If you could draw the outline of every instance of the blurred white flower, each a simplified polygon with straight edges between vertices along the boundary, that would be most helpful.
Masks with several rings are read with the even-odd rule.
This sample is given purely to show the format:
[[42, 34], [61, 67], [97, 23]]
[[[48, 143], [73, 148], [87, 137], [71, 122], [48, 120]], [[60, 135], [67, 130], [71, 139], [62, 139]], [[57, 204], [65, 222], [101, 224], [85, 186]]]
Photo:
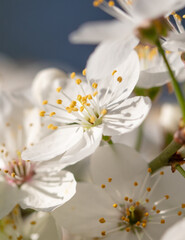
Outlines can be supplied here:
[[31, 214], [29, 217], [26, 217], [22, 218], [18, 207], [15, 207], [11, 214], [7, 216], [0, 220], [0, 239], [3, 240], [27, 240], [25, 239], [34, 240], [62, 240], [62, 238], [61, 234], [57, 229], [55, 222], [51, 214], [39, 212]]
[[[1, 193], [0, 206], [0, 218], [8, 214], [15, 205], [19, 203], [22, 208], [30, 208], [45, 211], [49, 211], [61, 205], [71, 198], [75, 194], [76, 184], [72, 173], [65, 171], [54, 170], [45, 163], [33, 163], [28, 160], [23, 161], [21, 157], [21, 151], [39, 141], [40, 135], [40, 128], [42, 128], [42, 124], [40, 120], [38, 109], [33, 108], [29, 109], [19, 108], [12, 104], [6, 98], [5, 102], [11, 106], [11, 110], [5, 116], [3, 107], [1, 108], [0, 127], [0, 134], [1, 138], [0, 149], [0, 189]], [[56, 164], [55, 166], [56, 170], [58, 167]]]
[[185, 219], [182, 220], [177, 222], [171, 227], [167, 230], [161, 239], [162, 240], [184, 240], [185, 238], [185, 230], [184, 232], [185, 226]]
[[[92, 157], [91, 166], [91, 172], [94, 184], [88, 183], [78, 183], [76, 195], [67, 203], [53, 212], [53, 214], [58, 224], [61, 224], [73, 234], [80, 234], [87, 237], [94, 237], [106, 239], [112, 239], [123, 240], [130, 239], [143, 240], [154, 239], [158, 240], [174, 218], [182, 215], [185, 204], [174, 206], [174, 202], [170, 200], [171, 196], [166, 191], [165, 187], [168, 183], [168, 179], [166, 180], [164, 172], [159, 172], [151, 176], [151, 169], [147, 169], [147, 164], [139, 154], [132, 149], [124, 145], [117, 144], [112, 146], [99, 147]], [[173, 183], [171, 187], [173, 190]]]
[[59, 160], [61, 160], [61, 166], [67, 166], [85, 158], [94, 152], [99, 145], [102, 138], [102, 134], [110, 136], [122, 134], [131, 131], [142, 123], [148, 113], [151, 104], [148, 97], [138, 97], [128, 98], [135, 86], [139, 76], [139, 64], [137, 54], [133, 51], [124, 62], [116, 68], [110, 74], [109, 82], [103, 80], [98, 82], [98, 83], [91, 78], [92, 68], [87, 68], [87, 78], [85, 79], [75, 78], [75, 73], [70, 74], [72, 78], [63, 91], [62, 87], [57, 88], [57, 93], [58, 99], [54, 103], [44, 99], [43, 103], [47, 108], [39, 114], [42, 116], [49, 118], [56, 123], [55, 125], [51, 124], [48, 127], [56, 131], [37, 144], [23, 152], [22, 157], [25, 159], [29, 159], [35, 161], [49, 160], [58, 156]]
[[[129, 53], [134, 47], [137, 52], [140, 59], [140, 64], [141, 74], [137, 86], [145, 88], [149, 88], [163, 85], [170, 81], [169, 75], [163, 60], [155, 46], [139, 43], [134, 37], [133, 31], [144, 22], [156, 17], [160, 17], [184, 6], [185, 6], [184, 0], [179, 1], [175, 0], [162, 2], [158, 0], [153, 5], [153, 1], [143, 0], [136, 1], [132, 0], [127, 1], [125, 0], [118, 0], [120, 8], [115, 5], [113, 1], [108, 1], [95, 0], [94, 3], [106, 12], [117, 19], [117, 20], [87, 23], [83, 25], [76, 31], [70, 35], [70, 40], [75, 43], [86, 43], [95, 44], [102, 42], [96, 49], [94, 53], [90, 56], [87, 64], [92, 61], [96, 63], [97, 70], [94, 73], [93, 77], [96, 77], [96, 72], [102, 70], [102, 75], [99, 75], [100, 78], [105, 77], [104, 72], [112, 68], [122, 62], [125, 57], [123, 54], [124, 47]], [[184, 65], [180, 56], [179, 51], [182, 51], [182, 47], [184, 38], [184, 34], [177, 34], [183, 30], [179, 15], [174, 14], [174, 18], [178, 24], [178, 28], [170, 22], [173, 27], [174, 34], [165, 39], [160, 40], [165, 43], [167, 48], [170, 44], [168, 51], [166, 51], [167, 57], [175, 73], [181, 77], [180, 81], [184, 81]], [[108, 63], [104, 67], [104, 58]], [[177, 50], [174, 50], [174, 46]]]

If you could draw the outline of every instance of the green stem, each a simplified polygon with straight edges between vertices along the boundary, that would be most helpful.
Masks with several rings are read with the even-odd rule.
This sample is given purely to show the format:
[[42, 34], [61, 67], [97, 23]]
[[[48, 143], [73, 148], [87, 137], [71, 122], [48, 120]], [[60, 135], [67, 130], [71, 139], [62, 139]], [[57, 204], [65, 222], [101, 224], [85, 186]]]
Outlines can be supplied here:
[[156, 42], [156, 46], [158, 47], [159, 52], [162, 56], [169, 73], [169, 74], [171, 78], [174, 89], [176, 96], [177, 99], [181, 108], [182, 114], [182, 116], [185, 123], [185, 99], [182, 92], [178, 82], [177, 81], [175, 76], [169, 64], [165, 54], [164, 49], [163, 49], [159, 40], [159, 38]]
[[163, 167], [168, 165], [168, 162], [171, 156], [175, 153], [180, 149], [182, 145], [178, 143], [173, 140], [163, 151], [162, 153], [149, 163], [149, 167], [152, 169], [152, 173], [156, 172], [159, 169]]
[[185, 172], [183, 168], [179, 165], [177, 165], [176, 168], [183, 177], [185, 178]]
[[108, 144], [112, 145], [113, 143], [112, 138], [111, 140], [111, 136], [108, 136], [102, 135], [102, 140], [106, 141]]
[[137, 139], [135, 147], [136, 151], [138, 151], [139, 152], [141, 148], [142, 144], [143, 136], [143, 124], [139, 126], [138, 130]]

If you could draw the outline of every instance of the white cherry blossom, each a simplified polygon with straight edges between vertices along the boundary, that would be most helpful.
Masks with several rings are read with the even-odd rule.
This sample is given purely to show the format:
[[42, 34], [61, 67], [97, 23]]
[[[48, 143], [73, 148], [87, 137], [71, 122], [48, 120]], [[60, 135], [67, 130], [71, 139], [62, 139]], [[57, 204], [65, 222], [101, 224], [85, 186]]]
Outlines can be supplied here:
[[113, 136], [125, 133], [131, 131], [142, 123], [148, 113], [150, 106], [150, 100], [146, 97], [138, 97], [128, 98], [135, 86], [139, 76], [139, 63], [137, 54], [133, 51], [125, 60], [122, 64], [116, 67], [113, 72], [109, 73], [110, 77], [108, 82], [104, 80], [96, 82], [91, 76], [93, 68], [87, 68], [87, 78], [80, 78], [73, 73], [71, 75], [72, 79], [68, 79], [68, 83], [64, 90], [62, 86], [57, 88], [56, 97], [56, 102], [51, 102], [45, 99], [43, 103], [46, 108], [40, 114], [45, 117], [51, 119], [52, 123], [47, 126], [55, 132], [46, 137], [37, 144], [23, 152], [22, 159], [29, 159], [35, 161], [38, 159], [41, 161], [53, 159], [60, 161], [63, 167], [74, 163], [93, 153], [99, 145], [103, 135]]

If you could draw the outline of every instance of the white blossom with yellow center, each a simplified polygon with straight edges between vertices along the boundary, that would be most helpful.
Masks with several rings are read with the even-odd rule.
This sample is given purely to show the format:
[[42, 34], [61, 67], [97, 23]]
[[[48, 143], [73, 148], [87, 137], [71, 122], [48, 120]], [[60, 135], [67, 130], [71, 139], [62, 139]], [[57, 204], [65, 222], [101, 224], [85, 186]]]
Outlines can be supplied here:
[[[42, 101], [45, 107], [45, 109], [39, 113], [43, 117], [48, 118], [53, 122], [47, 126], [49, 129], [54, 130], [54, 133], [45, 138], [37, 144], [25, 151], [22, 155], [23, 159], [38, 160], [49, 160], [57, 157], [57, 161], [60, 160], [62, 166], [66, 166], [74, 163], [93, 153], [99, 145], [102, 138], [102, 134], [108, 136], [112, 136], [122, 134], [131, 131], [142, 123], [148, 113], [151, 104], [149, 98], [145, 97], [138, 97], [128, 98], [135, 86], [139, 76], [139, 63], [137, 54], [133, 51], [121, 65], [114, 69], [114, 71], [110, 73], [109, 81], [102, 80], [99, 81], [91, 80], [88, 67], [87, 70], [87, 78], [80, 78], [73, 73], [71, 75], [71, 79], [68, 79], [68, 85], [62, 90], [62, 86], [57, 88], [56, 95], [56, 102], [51, 102], [47, 100]], [[82, 72], [85, 76], [85, 71]]]
[[[95, 0], [94, 5], [100, 8], [115, 18], [117, 20], [105, 21], [99, 22], [99, 21], [87, 23], [83, 25], [76, 31], [70, 35], [71, 41], [75, 43], [87, 43], [94, 44], [101, 43], [95, 50], [93, 54], [89, 58], [87, 65], [91, 64], [94, 69], [92, 76], [94, 78], [100, 77], [101, 78], [107, 76], [106, 73], [108, 69], [112, 69], [124, 60], [125, 56], [125, 48], [128, 54], [134, 47], [137, 52], [140, 60], [140, 66], [141, 72], [139, 80], [137, 84], [138, 87], [147, 88], [163, 85], [170, 81], [169, 75], [163, 60], [155, 46], [138, 43], [139, 41], [134, 36], [137, 27], [151, 19], [158, 17], [165, 16], [176, 9], [179, 9], [185, 5], [184, 0], [178, 1], [180, 0], [163, 1], [157, 0], [153, 5], [153, 1], [143, 0], [121, 0], [115, 1]], [[184, 69], [184, 65], [181, 59], [181, 53], [179, 51], [171, 51], [169, 47], [166, 52], [169, 61], [176, 75], [179, 77]], [[172, 44], [180, 47], [184, 39], [183, 35], [175, 42], [177, 33], [175, 36], [173, 35], [166, 39], [161, 39], [162, 43], [168, 42], [171, 38]], [[181, 31], [182, 27], [176, 26], [174, 24], [172, 31], [176, 33]], [[174, 14], [175, 21], [179, 23], [180, 16]]]
[[[41, 131], [42, 126], [39, 115], [38, 109], [34, 108], [28, 109], [24, 109], [23, 106], [17, 106], [7, 98], [6, 101], [2, 101], [0, 108], [1, 113], [0, 120], [0, 183], [1, 200], [0, 201], [0, 218], [1, 218], [8, 214], [17, 203], [23, 208], [28, 208], [45, 211], [50, 211], [64, 203], [72, 197], [76, 190], [76, 183], [72, 173], [65, 171], [59, 171], [57, 164], [51, 169], [46, 163], [40, 163], [36, 162], [32, 163], [28, 160], [22, 160], [21, 156], [21, 152], [38, 141], [41, 134], [40, 129]], [[1, 96], [1, 100], [5, 97]]]
[[[112, 146], [104, 146], [99, 148], [92, 157], [91, 162], [90, 171], [92, 178], [92, 183], [77, 183], [77, 194], [67, 203], [55, 211], [53, 215], [58, 223], [62, 225], [73, 234], [80, 234], [87, 237], [96, 237], [101, 239], [134, 240], [159, 240], [165, 230], [175, 221], [184, 215], [185, 211], [185, 205], [183, 196], [177, 205], [172, 199], [178, 195], [172, 195], [176, 182], [170, 184], [171, 190], [169, 194], [165, 187], [169, 183], [167, 173], [162, 171], [151, 175], [151, 169], [147, 168], [147, 164], [139, 153], [125, 145], [117, 144]], [[183, 184], [183, 179], [181, 178], [180, 184]]]

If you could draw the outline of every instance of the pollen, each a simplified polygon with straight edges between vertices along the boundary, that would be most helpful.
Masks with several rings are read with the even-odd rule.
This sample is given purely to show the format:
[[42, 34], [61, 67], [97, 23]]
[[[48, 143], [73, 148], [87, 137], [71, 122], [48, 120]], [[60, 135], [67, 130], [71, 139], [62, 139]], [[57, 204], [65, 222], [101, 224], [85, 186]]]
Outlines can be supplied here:
[[76, 79], [76, 81], [75, 81], [77, 85], [81, 85], [79, 84], [83, 81], [80, 79]]
[[120, 84], [122, 81], [122, 77], [120, 75], [117, 79], [117, 80]]
[[86, 76], [86, 69], [83, 69], [82, 74], [84, 76]]
[[115, 2], [113, 1], [109, 1], [108, 4], [110, 7], [114, 6], [115, 4]]
[[58, 104], [62, 104], [62, 101], [63, 100], [59, 99], [55, 102]]
[[70, 76], [72, 80], [73, 79], [74, 79], [76, 75], [75, 71], [74, 73], [73, 71]]
[[117, 208], [118, 205], [116, 203], [112, 205], [114, 206], [112, 207]]
[[100, 218], [99, 221], [101, 223], [105, 223], [106, 222], [104, 218]]
[[56, 87], [56, 91], [59, 93], [62, 89], [62, 87], [58, 87], [57, 89]]
[[118, 71], [116, 70], [115, 69], [112, 73], [112, 76]]
[[162, 223], [160, 224], [162, 224], [166, 223], [165, 222], [164, 218], [163, 220], [162, 218], [160, 222]]
[[48, 115], [51, 117], [55, 115], [57, 113], [53, 112], [52, 112]]
[[107, 110], [105, 109], [104, 108], [101, 112], [102, 115], [106, 115], [107, 114]]
[[41, 111], [39, 115], [42, 117], [44, 117], [46, 112], [45, 111]]
[[46, 100], [45, 100], [41, 103], [44, 105], [45, 105], [49, 102]]

